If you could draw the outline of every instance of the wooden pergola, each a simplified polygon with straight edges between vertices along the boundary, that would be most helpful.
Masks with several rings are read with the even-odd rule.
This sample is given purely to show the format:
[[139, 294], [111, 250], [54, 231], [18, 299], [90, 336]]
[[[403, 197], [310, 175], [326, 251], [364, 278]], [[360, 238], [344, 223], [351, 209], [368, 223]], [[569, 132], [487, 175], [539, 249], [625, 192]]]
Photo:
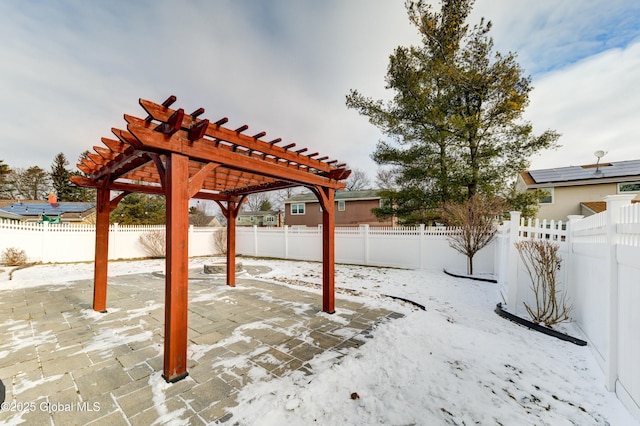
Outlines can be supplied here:
[[[187, 376], [188, 268], [188, 216], [189, 200], [193, 198], [217, 201], [227, 220], [227, 286], [235, 286], [236, 219], [245, 197], [250, 194], [304, 185], [316, 194], [323, 210], [323, 283], [322, 310], [329, 313], [335, 311], [334, 270], [334, 192], [345, 187], [343, 180], [351, 174], [345, 165], [304, 148], [296, 148], [294, 143], [283, 144], [280, 138], [267, 141], [262, 139], [267, 133], [246, 134], [247, 124], [234, 129], [224, 127], [229, 119], [223, 118], [213, 122], [199, 118], [205, 111], [201, 107], [190, 114], [169, 108], [177, 100], [173, 95], [160, 105], [143, 99], [138, 101], [147, 114], [145, 119], [125, 114], [126, 130], [111, 128], [116, 139], [102, 138], [103, 146], [96, 146], [78, 166], [87, 177], [73, 176], [71, 181], [79, 186], [97, 188], [97, 209], [93, 309], [106, 313], [109, 228], [109, 214], [128, 193], [160, 194], [166, 196], [166, 254], [164, 380], [174, 382]], [[111, 199], [111, 191], [119, 191], [118, 195]]]

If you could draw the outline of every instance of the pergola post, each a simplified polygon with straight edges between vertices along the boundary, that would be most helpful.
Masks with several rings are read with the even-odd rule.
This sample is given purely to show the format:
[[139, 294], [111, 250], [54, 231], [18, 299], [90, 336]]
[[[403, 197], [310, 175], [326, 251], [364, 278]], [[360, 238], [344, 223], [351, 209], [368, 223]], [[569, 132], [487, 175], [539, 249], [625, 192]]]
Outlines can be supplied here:
[[323, 250], [323, 311], [329, 313], [335, 313], [335, 218], [334, 199], [335, 191], [333, 188], [317, 187], [319, 198], [323, 210], [322, 213], [323, 224], [322, 228]]
[[226, 262], [227, 266], [226, 271], [226, 277], [227, 285], [231, 287], [235, 287], [235, 277], [236, 241], [236, 223], [240, 208], [246, 196], [242, 196], [239, 201], [228, 200], [225, 207], [220, 201], [216, 201], [220, 207], [223, 214], [227, 220], [226, 256]]
[[167, 223], [166, 240], [166, 272], [165, 295], [165, 328], [164, 367], [163, 378], [168, 382], [176, 382], [187, 376], [187, 332], [188, 310], [188, 243], [189, 161], [188, 157], [173, 153], [167, 156], [165, 192], [166, 196], [166, 219]]
[[236, 276], [235, 272], [236, 250], [236, 223], [238, 211], [236, 208], [236, 203], [231, 201], [227, 203], [227, 246], [226, 255], [227, 259], [226, 276], [227, 285], [231, 287], [235, 287], [235, 280]]
[[110, 198], [110, 189], [98, 188], [96, 198], [96, 226], [94, 276], [94, 283], [93, 306], [94, 311], [106, 313], [107, 280], [108, 260], [109, 232]]

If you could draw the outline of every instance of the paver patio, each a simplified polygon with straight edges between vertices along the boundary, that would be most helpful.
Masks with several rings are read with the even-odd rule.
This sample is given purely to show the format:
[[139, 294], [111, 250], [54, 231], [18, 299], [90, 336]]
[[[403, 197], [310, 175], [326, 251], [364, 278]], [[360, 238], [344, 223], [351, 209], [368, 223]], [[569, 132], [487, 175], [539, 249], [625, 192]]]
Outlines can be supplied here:
[[309, 361], [321, 353], [338, 361], [352, 349], [367, 342], [374, 324], [403, 316], [389, 310], [373, 308], [354, 297], [337, 296], [335, 315], [322, 313], [322, 292], [293, 288], [248, 277], [240, 277], [235, 288], [226, 287], [223, 277], [209, 276], [192, 271], [189, 282], [189, 319], [188, 378], [170, 385], [162, 379], [164, 318], [164, 278], [158, 274], [138, 274], [109, 278], [108, 313], [102, 314], [92, 311], [93, 286], [91, 280], [0, 292], [0, 378], [6, 387], [6, 402], [0, 414], [0, 422], [22, 419], [28, 424], [148, 425], [154, 422], [180, 418], [192, 425], [228, 421], [231, 416], [226, 409], [235, 406], [237, 394], [246, 384], [290, 374], [297, 370], [307, 374], [314, 374]]

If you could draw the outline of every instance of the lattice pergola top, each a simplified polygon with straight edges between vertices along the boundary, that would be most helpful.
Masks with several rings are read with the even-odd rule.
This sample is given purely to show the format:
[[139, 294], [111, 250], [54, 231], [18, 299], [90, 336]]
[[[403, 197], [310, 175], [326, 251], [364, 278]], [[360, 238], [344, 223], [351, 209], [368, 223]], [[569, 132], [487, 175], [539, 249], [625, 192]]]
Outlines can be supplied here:
[[229, 120], [224, 117], [214, 122], [198, 118], [205, 112], [203, 107], [187, 115], [182, 108], [175, 110], [169, 108], [176, 100], [173, 95], [160, 105], [140, 98], [139, 103], [148, 115], [144, 119], [125, 114], [126, 130], [111, 128], [117, 139], [102, 138], [103, 146], [95, 146], [93, 151], [76, 166], [88, 177], [73, 176], [72, 181], [80, 186], [135, 192], [163, 194], [167, 156], [174, 153], [189, 157], [189, 180], [193, 182], [194, 193], [188, 194], [192, 198], [209, 199], [218, 201], [233, 200], [247, 194], [297, 186], [318, 187], [341, 189], [345, 187], [344, 181], [351, 173], [344, 164], [303, 148], [297, 148], [295, 143], [284, 144], [280, 138], [264, 141], [265, 132], [249, 135], [245, 133], [248, 129], [247, 124], [232, 130], [224, 126]]

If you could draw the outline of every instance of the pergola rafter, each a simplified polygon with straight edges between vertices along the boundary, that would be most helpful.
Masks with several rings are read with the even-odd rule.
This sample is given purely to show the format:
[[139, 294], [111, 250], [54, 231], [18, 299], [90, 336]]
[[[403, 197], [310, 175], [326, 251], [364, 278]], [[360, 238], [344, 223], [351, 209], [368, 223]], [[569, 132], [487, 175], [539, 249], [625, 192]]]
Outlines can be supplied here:
[[[344, 164], [315, 152], [307, 154], [308, 148], [296, 148], [295, 142], [280, 146], [281, 138], [265, 141], [266, 132], [261, 131], [252, 135], [245, 134], [249, 126], [242, 125], [234, 129], [225, 127], [229, 120], [225, 117], [214, 121], [199, 118], [205, 111], [201, 107], [186, 115], [183, 109], [170, 109], [176, 98], [172, 95], [160, 105], [143, 99], [139, 102], [147, 115], [144, 119], [125, 114], [126, 129], [111, 128], [115, 138], [101, 138], [103, 146], [97, 146], [77, 166], [86, 176], [74, 176], [70, 179], [78, 186], [97, 188], [97, 212], [94, 284], [94, 310], [106, 311], [109, 214], [126, 194], [136, 192], [166, 196], [167, 222], [167, 244], [165, 310], [165, 349], [164, 378], [172, 383], [186, 376], [188, 261], [188, 203], [191, 198], [214, 200], [219, 204], [227, 220], [227, 285], [235, 287], [235, 222], [245, 197], [250, 194], [298, 186], [308, 187], [318, 196], [323, 210], [323, 311], [332, 313], [335, 309], [334, 287], [334, 192], [345, 187], [344, 180], [351, 174]], [[111, 191], [121, 191], [115, 198], [111, 198]]]

